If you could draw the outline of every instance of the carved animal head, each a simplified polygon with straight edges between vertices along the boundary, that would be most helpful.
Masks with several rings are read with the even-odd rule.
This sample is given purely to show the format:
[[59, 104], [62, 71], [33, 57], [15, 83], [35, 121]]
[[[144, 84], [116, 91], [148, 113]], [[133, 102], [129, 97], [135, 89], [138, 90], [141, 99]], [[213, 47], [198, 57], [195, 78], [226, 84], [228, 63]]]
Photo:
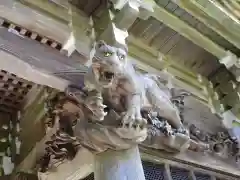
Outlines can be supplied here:
[[126, 56], [127, 56], [127, 52], [123, 49], [108, 45], [103, 41], [99, 41], [95, 46], [95, 54], [92, 63], [93, 72], [98, 83], [104, 87], [109, 87], [112, 83], [114, 78], [117, 74], [122, 72], [125, 65], [127, 61]]

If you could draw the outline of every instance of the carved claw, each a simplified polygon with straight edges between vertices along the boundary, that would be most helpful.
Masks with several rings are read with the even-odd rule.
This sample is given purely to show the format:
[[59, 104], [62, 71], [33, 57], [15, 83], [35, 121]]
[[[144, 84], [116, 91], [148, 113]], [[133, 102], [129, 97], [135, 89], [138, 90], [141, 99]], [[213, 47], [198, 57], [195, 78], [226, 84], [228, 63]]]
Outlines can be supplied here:
[[121, 125], [123, 126], [121, 127], [128, 128], [141, 129], [145, 128], [147, 124], [147, 120], [143, 118], [136, 118], [138, 117], [131, 115], [127, 114], [123, 117]]
[[143, 129], [147, 124], [147, 120], [143, 118], [142, 117], [140, 111], [136, 111], [138, 110], [134, 108], [135, 109], [132, 109], [126, 113], [123, 117], [122, 122], [122, 127], [126, 128]]
[[[147, 120], [142, 118], [140, 112], [136, 111], [136, 109], [131, 109], [131, 111], [129, 111], [125, 114], [123, 116], [118, 128], [116, 128], [116, 131], [119, 136], [123, 138], [129, 139], [133, 139], [137, 138], [138, 140], [136, 141], [141, 142], [147, 137], [147, 130], [146, 126], [147, 124]], [[140, 113], [140, 117], [139, 115]]]

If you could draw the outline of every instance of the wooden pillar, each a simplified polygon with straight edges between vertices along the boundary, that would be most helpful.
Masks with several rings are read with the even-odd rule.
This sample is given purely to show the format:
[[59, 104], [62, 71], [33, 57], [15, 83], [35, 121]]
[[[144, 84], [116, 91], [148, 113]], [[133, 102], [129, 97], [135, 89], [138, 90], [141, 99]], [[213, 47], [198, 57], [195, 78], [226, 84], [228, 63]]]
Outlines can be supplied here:
[[196, 177], [193, 170], [192, 169], [189, 173], [189, 176], [190, 180], [196, 180]]
[[169, 164], [164, 164], [164, 179], [169, 180], [173, 180], [171, 174]]
[[211, 180], [217, 180], [217, 178], [213, 175], [211, 175]]
[[130, 149], [126, 150], [118, 151], [107, 151], [103, 153], [96, 155], [95, 159], [94, 170], [95, 180], [145, 180], [145, 178], [141, 160], [139, 152], [138, 146], [135, 146]]

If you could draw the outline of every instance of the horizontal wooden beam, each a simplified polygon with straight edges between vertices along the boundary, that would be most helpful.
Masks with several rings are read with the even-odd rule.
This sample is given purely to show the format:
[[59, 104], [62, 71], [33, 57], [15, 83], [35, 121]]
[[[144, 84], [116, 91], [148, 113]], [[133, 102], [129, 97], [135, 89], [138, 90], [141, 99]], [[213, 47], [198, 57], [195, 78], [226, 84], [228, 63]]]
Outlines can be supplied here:
[[186, 23], [163, 8], [157, 5], [155, 6], [154, 7], [154, 12], [152, 16], [158, 20], [159, 21], [165, 24], [177, 32], [181, 35], [185, 37], [197, 45], [202, 48], [219, 58], [219, 59], [225, 57], [226, 55], [226, 53], [224, 49], [212, 41], [192, 27], [190, 26]]
[[[73, 6], [69, 3], [67, 3], [67, 5], [63, 6], [60, 4], [55, 3], [50, 1], [42, 0], [33, 1], [31, 0], [19, 0], [20, 2], [29, 7], [45, 14], [46, 15], [55, 19], [55, 21], [59, 21], [67, 25], [73, 26], [72, 21], [74, 21], [74, 25], [76, 26], [77, 24], [77, 28], [83, 31], [82, 33], [86, 33], [85, 31], [86, 31], [90, 28], [89, 23], [90, 18], [85, 15], [85, 13]], [[77, 18], [76, 16], [77, 13]], [[83, 34], [82, 35], [83, 38]]]
[[69, 36], [70, 32], [70, 30], [67, 24], [62, 22], [58, 21], [52, 17], [48, 16], [42, 12], [32, 9], [14, 0], [1, 0], [0, 7], [0, 18], [6, 19], [13, 22], [18, 25], [32, 31], [43, 35], [58, 42], [62, 42], [66, 41]]
[[156, 163], [160, 164], [163, 163], [167, 163], [174, 166], [182, 168], [191, 169], [195, 170], [196, 171], [205, 173], [209, 174], [213, 174], [219, 177], [221, 177], [225, 179], [232, 180], [238, 179], [240, 178], [240, 174], [236, 165], [227, 163], [219, 159], [209, 156], [204, 156], [200, 153], [197, 153], [192, 151], [188, 151], [184, 153], [180, 153], [175, 156], [173, 156], [162, 151], [145, 148], [141, 146], [140, 145], [140, 150], [142, 158], [143, 159]]
[[[200, 21], [223, 37], [228, 41], [240, 49], [240, 34], [238, 34], [234, 33], [232, 29], [226, 26], [225, 23], [219, 21], [220, 18], [222, 17], [212, 18], [211, 14], [212, 15], [213, 10], [209, 11], [205, 8], [200, 5], [199, 3], [194, 0], [178, 0], [174, 2], [183, 9], [185, 10], [196, 18]], [[207, 1], [209, 0], [205, 0]]]
[[19, 0], [19, 2], [34, 9], [38, 9], [36, 10], [41, 11], [47, 12], [50, 16], [54, 16], [54, 18], [59, 19], [59, 20], [64, 22], [65, 20], [65, 23], [68, 23], [69, 19], [68, 11], [68, 7], [63, 6], [59, 6], [59, 5], [53, 2], [44, 0], [39, 0], [35, 1], [29, 0]]
[[235, 35], [239, 36], [240, 32], [240, 21], [237, 19], [233, 17], [220, 6], [215, 2], [217, 1], [209, 0], [198, 0], [197, 3], [202, 6], [202, 7], [210, 16], [221, 24], [222, 24], [227, 28], [231, 30]]
[[65, 90], [65, 89], [69, 83], [68, 81], [49, 74], [43, 71], [41, 71], [33, 67], [19, 58], [6, 52], [0, 50], [0, 55], [1, 59], [0, 64], [0, 68], [16, 75], [19, 77], [35, 83], [38, 84], [47, 86], [56, 89], [63, 91]]
[[[138, 39], [131, 34], [130, 35], [127, 39], [128, 43], [131, 45], [133, 45], [140, 48], [142, 50], [140, 51], [145, 50], [142, 52], [152, 54], [154, 57], [158, 57], [158, 58], [163, 60], [164, 61], [168, 61], [165, 63], [167, 63], [174, 68], [176, 68], [187, 75], [191, 77], [197, 77], [197, 73], [194, 72], [190, 69], [185, 67], [179, 63], [176, 63], [179, 61], [175, 58], [170, 57], [172, 56], [165, 55], [158, 51], [156, 48], [152, 47], [149, 46], [139, 39]], [[150, 61], [149, 63], [151, 63]], [[159, 61], [158, 63], [160, 63]]]

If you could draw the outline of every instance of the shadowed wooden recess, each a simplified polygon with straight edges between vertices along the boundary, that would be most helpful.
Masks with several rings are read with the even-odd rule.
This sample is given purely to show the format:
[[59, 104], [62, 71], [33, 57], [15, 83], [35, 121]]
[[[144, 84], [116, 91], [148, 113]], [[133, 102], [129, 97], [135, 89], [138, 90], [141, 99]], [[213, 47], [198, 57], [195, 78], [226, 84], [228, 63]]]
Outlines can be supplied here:
[[17, 110], [21, 108], [21, 104], [28, 93], [32, 88], [33, 87], [33, 83], [26, 80], [22, 79], [18, 77], [14, 74], [8, 72], [4, 70], [0, 70], [0, 110], [4, 111], [13, 110]]

